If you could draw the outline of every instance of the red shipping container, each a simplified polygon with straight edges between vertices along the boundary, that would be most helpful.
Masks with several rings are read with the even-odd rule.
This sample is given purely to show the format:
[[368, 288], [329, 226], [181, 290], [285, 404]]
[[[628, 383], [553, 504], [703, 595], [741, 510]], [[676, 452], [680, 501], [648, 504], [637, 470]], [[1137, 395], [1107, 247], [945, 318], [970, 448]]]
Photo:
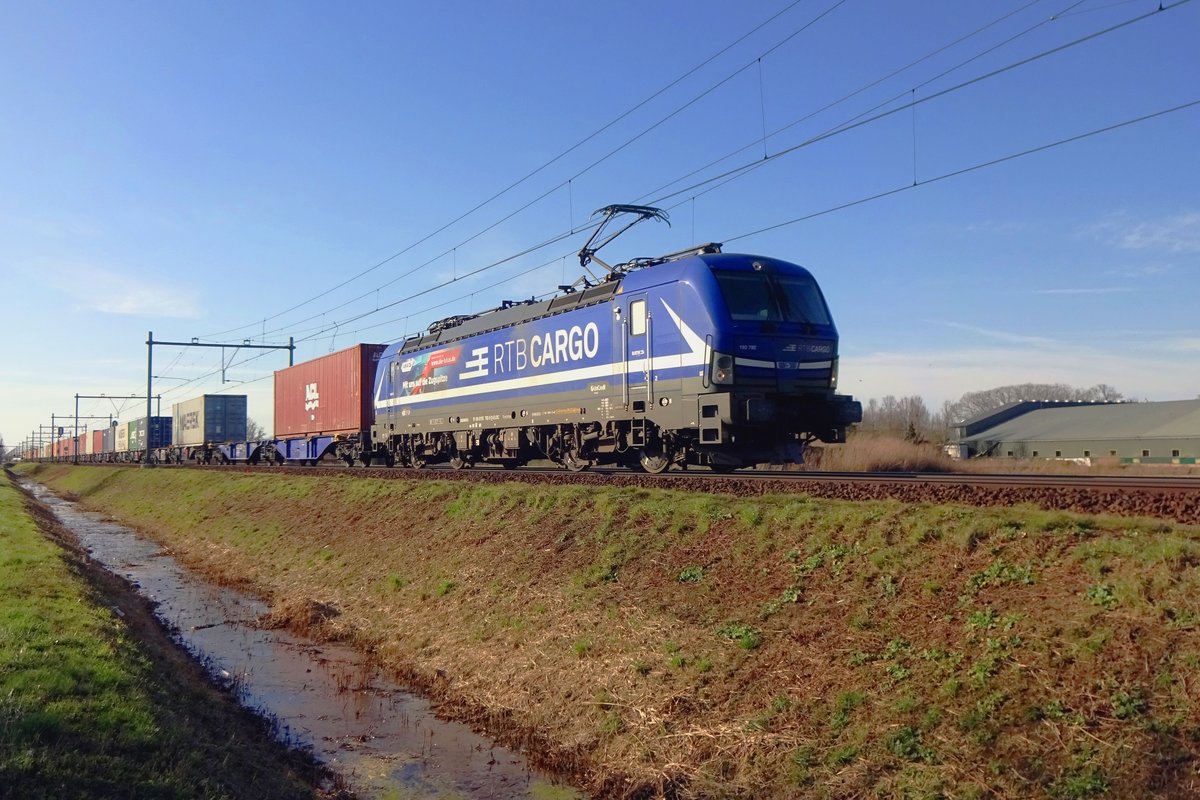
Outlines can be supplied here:
[[91, 436], [92, 448], [87, 452], [94, 454], [98, 454], [103, 453], [103, 441], [104, 429], [91, 431]]
[[369, 428], [374, 420], [374, 380], [378, 360], [387, 345], [375, 344], [361, 344], [275, 372], [274, 391], [274, 434], [276, 438], [353, 433]]

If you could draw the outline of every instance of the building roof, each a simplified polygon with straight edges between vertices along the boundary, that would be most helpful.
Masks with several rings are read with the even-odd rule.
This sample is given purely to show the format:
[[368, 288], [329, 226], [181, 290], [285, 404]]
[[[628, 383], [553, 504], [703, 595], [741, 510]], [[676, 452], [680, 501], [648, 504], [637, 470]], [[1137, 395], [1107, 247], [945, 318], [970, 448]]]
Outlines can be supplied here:
[[972, 438], [977, 434], [998, 426], [1002, 423], [1038, 409], [1049, 408], [1060, 408], [1109, 403], [1118, 401], [1056, 401], [1023, 400], [1005, 404], [954, 424], [957, 437], [961, 440]]
[[965, 437], [971, 440], [1038, 442], [1044, 441], [1192, 438], [1200, 438], [1200, 400], [1106, 404], [1036, 409]]

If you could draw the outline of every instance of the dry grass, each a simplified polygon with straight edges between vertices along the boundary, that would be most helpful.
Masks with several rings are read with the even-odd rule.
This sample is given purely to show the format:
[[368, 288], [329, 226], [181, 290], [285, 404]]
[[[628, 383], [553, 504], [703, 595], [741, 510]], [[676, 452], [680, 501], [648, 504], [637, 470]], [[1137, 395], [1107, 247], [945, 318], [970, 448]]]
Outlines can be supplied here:
[[440, 700], [443, 710], [524, 747], [605, 798], [982, 797], [1182, 797], [1200, 794], [1200, 569], [1200, 530], [1184, 526], [1032, 510], [816, 500], [801, 496], [739, 498], [658, 490], [184, 471], [55, 467], [42, 478], [165, 542], [178, 557], [223, 581], [251, 583], [287, 617], [318, 631], [328, 625]]
[[886, 435], [860, 434], [851, 437], [847, 443], [839, 445], [816, 445], [810, 449], [806, 468], [837, 472], [900, 472], [1038, 474], [1179, 476], [1200, 475], [1200, 466], [1185, 465], [1120, 464], [1117, 459], [1096, 459], [1090, 465], [1057, 459], [1021, 459], [993, 457], [965, 460], [950, 458], [940, 446], [929, 443], [917, 443]]
[[810, 450], [809, 467], [825, 471], [842, 472], [955, 472], [957, 464], [938, 446], [927, 443], [920, 444], [893, 437], [883, 436], [860, 435], [852, 438], [846, 444], [817, 446]]

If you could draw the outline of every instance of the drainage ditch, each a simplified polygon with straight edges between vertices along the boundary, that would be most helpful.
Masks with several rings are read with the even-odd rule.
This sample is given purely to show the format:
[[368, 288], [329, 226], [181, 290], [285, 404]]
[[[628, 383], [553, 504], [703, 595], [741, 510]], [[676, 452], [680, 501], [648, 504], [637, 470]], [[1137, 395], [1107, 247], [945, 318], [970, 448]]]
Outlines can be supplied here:
[[236, 590], [213, 585], [179, 564], [159, 545], [60, 498], [38, 483], [21, 483], [77, 537], [92, 559], [130, 582], [139, 593], [155, 603], [155, 613], [177, 641], [244, 705], [269, 720], [278, 738], [289, 746], [306, 749], [330, 768], [360, 797], [531, 799], [573, 800], [584, 796], [533, 768], [521, 754], [500, 746], [461, 724], [436, 718], [426, 700], [403, 689], [358, 652], [338, 644], [317, 643], [283, 630], [263, 630], [255, 622], [269, 610], [263, 602]]

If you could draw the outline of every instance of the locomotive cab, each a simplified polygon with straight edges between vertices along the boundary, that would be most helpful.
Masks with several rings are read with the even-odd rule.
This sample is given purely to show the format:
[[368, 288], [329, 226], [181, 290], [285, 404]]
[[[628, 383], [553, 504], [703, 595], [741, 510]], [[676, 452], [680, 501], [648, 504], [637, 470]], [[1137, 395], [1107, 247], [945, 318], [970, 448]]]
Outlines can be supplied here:
[[861, 406], [850, 398], [837, 395], [838, 334], [821, 291], [813, 276], [803, 267], [780, 260], [748, 255], [718, 254], [703, 256], [708, 275], [701, 273], [698, 290], [709, 298], [712, 339], [704, 391], [698, 395], [699, 439], [697, 447], [713, 465], [738, 466], [764, 458], [774, 462], [802, 461], [804, 444], [812, 438], [834, 443], [845, 441], [846, 427], [861, 420]]

